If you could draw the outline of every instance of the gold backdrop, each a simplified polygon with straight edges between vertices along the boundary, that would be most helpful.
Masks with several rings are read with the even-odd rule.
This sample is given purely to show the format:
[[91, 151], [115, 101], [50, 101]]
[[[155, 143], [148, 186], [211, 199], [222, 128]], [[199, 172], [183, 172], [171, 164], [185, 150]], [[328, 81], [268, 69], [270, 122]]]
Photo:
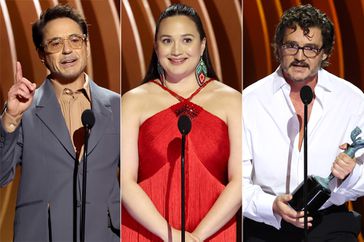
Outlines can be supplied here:
[[[31, 25], [43, 9], [59, 3], [68, 3], [84, 13], [90, 26], [91, 54], [87, 70], [90, 76], [102, 86], [120, 92], [120, 76], [122, 80], [122, 94], [140, 84], [149, 62], [153, 44], [153, 38], [156, 19], [162, 10], [171, 3], [180, 2], [190, 5], [198, 11], [202, 19], [207, 36], [210, 53], [215, 70], [222, 81], [238, 90], [242, 89], [242, 80], [246, 86], [267, 75], [274, 71], [277, 65], [272, 52], [271, 44], [275, 27], [283, 11], [293, 5], [310, 3], [326, 12], [334, 22], [336, 34], [336, 41], [329, 71], [355, 84], [363, 90], [364, 86], [364, 33], [363, 29], [364, 19], [364, 0], [313, 0], [309, 1], [289, 0], [193, 0], [170, 1], [166, 0], [108, 0], [71, 0], [67, 1], [47, 0], [0, 0], [0, 107], [4, 103], [8, 90], [12, 84], [15, 71], [15, 61], [19, 59], [22, 63], [24, 76], [38, 84], [42, 82], [46, 73], [35, 52], [31, 38]], [[19, 174], [18, 169], [16, 179], [4, 189], [0, 189], [0, 241], [10, 241], [12, 237], [12, 226], [15, 207], [16, 190]], [[364, 202], [360, 199], [352, 204], [357, 211], [364, 212]], [[120, 9], [122, 14], [122, 27], [120, 28]], [[243, 41], [241, 32], [243, 28]], [[120, 63], [122, 66], [120, 75]]]

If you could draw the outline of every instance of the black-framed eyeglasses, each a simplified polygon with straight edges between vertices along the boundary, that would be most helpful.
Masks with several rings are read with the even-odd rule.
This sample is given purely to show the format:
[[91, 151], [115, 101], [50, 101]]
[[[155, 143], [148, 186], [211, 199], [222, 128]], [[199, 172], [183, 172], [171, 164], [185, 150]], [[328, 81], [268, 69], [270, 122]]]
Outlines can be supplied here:
[[51, 38], [53, 39], [47, 41], [46, 43], [41, 45], [44, 49], [45, 52], [52, 53], [56, 53], [62, 50], [64, 46], [66, 39], [72, 49], [78, 49], [82, 48], [84, 42], [87, 38], [86, 34], [81, 35], [77, 34], [72, 34], [67, 37], [63, 38], [61, 37]]
[[323, 48], [322, 47], [320, 48], [314, 46], [308, 45], [302, 46], [302, 47], [296, 44], [292, 43], [286, 43], [281, 46], [281, 47], [285, 54], [290, 55], [296, 55], [301, 48], [305, 57], [306, 56], [308, 58], [313, 58], [317, 56], [321, 52]]

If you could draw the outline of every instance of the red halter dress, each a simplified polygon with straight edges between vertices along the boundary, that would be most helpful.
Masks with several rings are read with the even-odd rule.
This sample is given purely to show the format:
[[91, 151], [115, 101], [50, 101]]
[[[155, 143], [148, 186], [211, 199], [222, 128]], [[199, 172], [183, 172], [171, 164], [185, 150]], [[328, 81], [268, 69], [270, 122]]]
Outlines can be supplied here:
[[[179, 115], [184, 114], [190, 117], [192, 124], [191, 132], [186, 136], [185, 169], [185, 206], [186, 231], [192, 232], [208, 212], [228, 182], [227, 173], [229, 153], [229, 143], [228, 128], [225, 122], [218, 117], [192, 102], [193, 97], [199, 93], [210, 81], [206, 82], [189, 97], [184, 98], [163, 86], [158, 81], [152, 81], [175, 97], [179, 102], [155, 114], [142, 123], [139, 129], [138, 149], [139, 153], [139, 160], [138, 183], [150, 198], [158, 210], [171, 226], [177, 229], [181, 229], [181, 137], [177, 124]], [[122, 207], [122, 226], [121, 230], [123, 242], [138, 242], [163, 241], [151, 233], [131, 217], [127, 210]], [[205, 241], [218, 242], [231, 242], [236, 241], [236, 221], [235, 217], [216, 233]]]

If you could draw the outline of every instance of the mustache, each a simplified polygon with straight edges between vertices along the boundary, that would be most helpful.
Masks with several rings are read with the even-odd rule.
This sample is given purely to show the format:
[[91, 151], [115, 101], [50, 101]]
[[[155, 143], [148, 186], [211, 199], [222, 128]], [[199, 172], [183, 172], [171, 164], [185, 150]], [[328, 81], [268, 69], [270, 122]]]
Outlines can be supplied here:
[[291, 62], [289, 66], [291, 67], [292, 66], [296, 66], [305, 67], [309, 68], [310, 67], [309, 64], [308, 64], [304, 61], [300, 61], [294, 60], [296, 61]]

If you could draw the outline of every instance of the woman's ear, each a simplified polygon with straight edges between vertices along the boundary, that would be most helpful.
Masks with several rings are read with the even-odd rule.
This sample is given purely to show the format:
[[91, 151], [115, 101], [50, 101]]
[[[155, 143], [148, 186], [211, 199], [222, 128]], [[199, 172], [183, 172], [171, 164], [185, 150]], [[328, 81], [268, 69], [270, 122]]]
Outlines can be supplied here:
[[154, 41], [153, 46], [155, 52], [157, 53], [158, 47], [158, 46], [156, 42], [157, 41]]
[[155, 40], [153, 47], [154, 47], [154, 51], [158, 59], [158, 46]]
[[201, 42], [201, 49], [200, 56], [202, 56], [205, 50], [206, 46], [206, 38], [203, 38]]

